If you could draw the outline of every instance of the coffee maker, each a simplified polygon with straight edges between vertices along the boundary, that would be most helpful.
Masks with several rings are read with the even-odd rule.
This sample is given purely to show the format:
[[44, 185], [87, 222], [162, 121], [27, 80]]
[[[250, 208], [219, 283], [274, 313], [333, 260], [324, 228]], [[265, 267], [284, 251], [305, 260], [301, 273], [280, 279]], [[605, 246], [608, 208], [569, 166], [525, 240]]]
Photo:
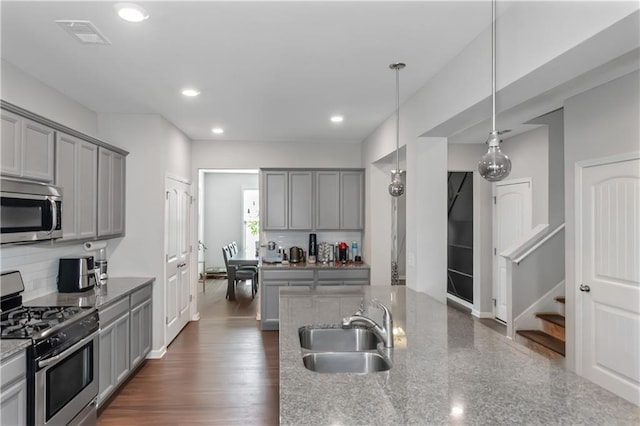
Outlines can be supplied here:
[[263, 258], [263, 262], [268, 263], [278, 263], [282, 262], [282, 255], [274, 241], [269, 241], [267, 244], [266, 253]]

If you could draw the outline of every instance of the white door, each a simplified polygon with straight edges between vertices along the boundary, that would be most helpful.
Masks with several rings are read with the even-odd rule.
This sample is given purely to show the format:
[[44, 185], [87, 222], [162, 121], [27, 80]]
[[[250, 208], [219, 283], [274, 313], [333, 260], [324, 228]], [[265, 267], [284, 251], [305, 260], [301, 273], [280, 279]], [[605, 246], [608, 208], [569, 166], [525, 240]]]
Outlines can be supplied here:
[[189, 185], [167, 177], [166, 183], [165, 218], [165, 255], [166, 263], [165, 268], [166, 284], [165, 288], [166, 292], [165, 298], [166, 304], [166, 342], [167, 346], [189, 321], [190, 296], [191, 292], [190, 273], [190, 258], [191, 248], [189, 243], [190, 215], [191, 198]]
[[578, 265], [576, 302], [578, 307], [576, 325], [576, 330], [581, 341], [582, 375], [601, 386], [636, 404], [640, 404], [640, 193], [640, 160], [636, 159], [616, 162], [583, 168], [580, 192], [581, 200], [576, 207], [578, 241], [576, 249]]
[[530, 179], [517, 179], [519, 180], [503, 181], [494, 185], [494, 211], [493, 215], [494, 235], [494, 267], [493, 274], [494, 314], [497, 319], [507, 322], [507, 286], [506, 259], [498, 254], [512, 245], [515, 241], [532, 229], [532, 195]]

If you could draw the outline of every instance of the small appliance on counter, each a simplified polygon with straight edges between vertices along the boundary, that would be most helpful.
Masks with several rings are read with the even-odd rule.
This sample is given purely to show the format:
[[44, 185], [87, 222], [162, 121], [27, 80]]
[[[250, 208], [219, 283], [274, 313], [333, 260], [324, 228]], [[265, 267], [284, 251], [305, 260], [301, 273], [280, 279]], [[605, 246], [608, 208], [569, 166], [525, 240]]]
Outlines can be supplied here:
[[316, 263], [317, 255], [317, 237], [315, 233], [311, 233], [310, 235], [309, 233], [309, 240], [308, 257], [307, 261], [311, 264], [315, 264]]
[[295, 246], [291, 246], [290, 249], [289, 262], [292, 263], [297, 263], [304, 262], [304, 253], [302, 248]]
[[274, 241], [269, 241], [267, 245], [266, 254], [262, 259], [264, 263], [278, 263], [282, 262], [283, 258], [282, 259], [282, 254]]
[[97, 281], [94, 260], [94, 256], [85, 256], [83, 257], [72, 257], [59, 259], [58, 290], [61, 293], [70, 293], [87, 291], [95, 286]]

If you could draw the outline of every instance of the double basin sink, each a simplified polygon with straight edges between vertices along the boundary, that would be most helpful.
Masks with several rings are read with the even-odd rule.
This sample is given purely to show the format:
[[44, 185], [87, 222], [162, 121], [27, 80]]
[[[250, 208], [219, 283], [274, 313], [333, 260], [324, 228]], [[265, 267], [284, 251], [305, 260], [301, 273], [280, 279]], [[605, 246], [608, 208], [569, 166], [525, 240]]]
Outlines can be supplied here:
[[340, 325], [308, 325], [299, 328], [299, 333], [300, 344], [303, 351], [303, 363], [306, 368], [319, 373], [350, 373], [363, 374], [386, 371], [390, 369], [392, 365], [389, 355], [384, 353], [380, 339], [371, 329], [359, 326], [344, 328]]

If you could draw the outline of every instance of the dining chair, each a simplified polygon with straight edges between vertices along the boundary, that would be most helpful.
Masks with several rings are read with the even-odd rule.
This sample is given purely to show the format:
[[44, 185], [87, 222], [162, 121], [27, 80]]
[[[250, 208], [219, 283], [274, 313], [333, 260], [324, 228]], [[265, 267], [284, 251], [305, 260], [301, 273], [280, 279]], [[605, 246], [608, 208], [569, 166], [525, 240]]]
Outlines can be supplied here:
[[[252, 299], [254, 298], [258, 288], [257, 271], [253, 266], [244, 266], [230, 265], [228, 261], [231, 257], [229, 246], [223, 246], [223, 257], [227, 271], [228, 279], [232, 281], [235, 289], [237, 286], [238, 281], [251, 280]], [[228, 291], [226, 297], [229, 297]]]

